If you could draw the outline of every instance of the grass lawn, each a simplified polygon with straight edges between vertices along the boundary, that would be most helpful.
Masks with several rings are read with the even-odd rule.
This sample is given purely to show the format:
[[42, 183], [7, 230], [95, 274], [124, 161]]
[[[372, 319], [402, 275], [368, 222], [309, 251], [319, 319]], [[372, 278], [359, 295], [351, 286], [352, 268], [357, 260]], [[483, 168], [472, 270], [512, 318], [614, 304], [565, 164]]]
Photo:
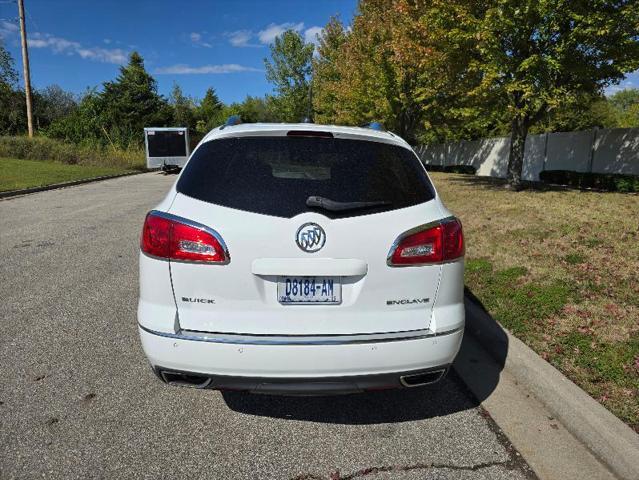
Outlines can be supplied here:
[[480, 177], [432, 172], [432, 177], [445, 203], [462, 221], [467, 242], [465, 284], [477, 296], [494, 318], [633, 428], [639, 432], [639, 195], [577, 191], [526, 191], [515, 193]]
[[128, 171], [121, 168], [101, 167], [78, 165], [71, 165], [59, 163], [5, 158], [0, 158], [0, 191], [14, 190], [42, 186], [64, 182], [122, 173]]

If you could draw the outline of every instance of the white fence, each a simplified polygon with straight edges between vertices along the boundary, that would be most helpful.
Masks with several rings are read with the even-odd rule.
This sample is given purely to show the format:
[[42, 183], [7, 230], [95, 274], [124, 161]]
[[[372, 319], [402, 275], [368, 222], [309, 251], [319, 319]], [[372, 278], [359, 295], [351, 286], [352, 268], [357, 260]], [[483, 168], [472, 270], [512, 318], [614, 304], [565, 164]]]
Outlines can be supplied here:
[[[639, 175], [639, 127], [630, 129], [599, 129], [584, 131], [529, 135], [526, 141], [522, 176], [523, 180], [540, 181], [539, 174], [545, 170], [564, 170], [610, 174], [620, 174]], [[443, 166], [452, 166], [467, 165], [475, 167], [477, 175], [506, 178], [510, 144], [510, 136], [472, 141], [464, 141], [435, 145], [419, 145], [415, 150], [426, 165]]]

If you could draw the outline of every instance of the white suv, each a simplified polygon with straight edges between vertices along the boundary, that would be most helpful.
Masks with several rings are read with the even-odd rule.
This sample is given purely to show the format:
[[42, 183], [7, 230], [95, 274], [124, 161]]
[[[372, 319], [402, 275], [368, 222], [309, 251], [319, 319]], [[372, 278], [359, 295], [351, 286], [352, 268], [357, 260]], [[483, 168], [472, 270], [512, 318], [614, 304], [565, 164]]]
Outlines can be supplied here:
[[259, 393], [312, 394], [347, 393], [424, 385], [442, 379], [459, 350], [464, 328], [463, 281], [464, 242], [460, 222], [444, 207], [419, 159], [407, 143], [394, 134], [376, 129], [306, 124], [228, 124], [210, 132], [198, 145], [169, 194], [145, 219], [141, 242], [138, 320], [142, 346], [156, 374], [167, 383], [206, 388], [241, 390]]

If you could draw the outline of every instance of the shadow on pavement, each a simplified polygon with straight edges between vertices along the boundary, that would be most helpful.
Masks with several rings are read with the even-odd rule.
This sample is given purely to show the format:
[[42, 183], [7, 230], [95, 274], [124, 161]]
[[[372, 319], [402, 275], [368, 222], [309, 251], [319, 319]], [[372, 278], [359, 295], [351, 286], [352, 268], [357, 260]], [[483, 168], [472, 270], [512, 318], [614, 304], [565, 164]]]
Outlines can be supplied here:
[[463, 381], [472, 392], [474, 398], [480, 403], [491, 395], [499, 383], [501, 372], [504, 368], [509, 348], [509, 340], [504, 330], [490, 315], [479, 301], [467, 287], [465, 293], [465, 302], [466, 320], [465, 333], [459, 353], [453, 365], [455, 370]]
[[[490, 315], [479, 299], [465, 286], [465, 303], [466, 317], [465, 336], [470, 335], [482, 345], [499, 366], [500, 370], [504, 367], [508, 351], [509, 340], [503, 329]], [[463, 343], [459, 353], [461, 354], [464, 349]]]
[[360, 425], [386, 423], [397, 423], [443, 416], [475, 407], [477, 403], [472, 399], [455, 373], [452, 369], [445, 379], [436, 384], [413, 389], [406, 389], [327, 397], [293, 397], [260, 395], [237, 392], [223, 392], [223, 397], [229, 408], [240, 413], [275, 418], [337, 424]]
[[[418, 388], [328, 397], [294, 397], [262, 395], [224, 391], [222, 395], [228, 407], [237, 412], [250, 415], [283, 419], [309, 421], [323, 423], [357, 425], [406, 422], [444, 416], [476, 407], [494, 390], [499, 380], [499, 373], [503, 367], [508, 349], [508, 340], [500, 326], [486, 313], [471, 292], [466, 290], [466, 328], [465, 337], [454, 366], [443, 380], [436, 384]], [[492, 349], [491, 354], [498, 363], [491, 368], [484, 368], [472, 353], [477, 343], [466, 337], [471, 334], [485, 339], [490, 337]], [[456, 372], [458, 368], [474, 370], [475, 382], [479, 381], [481, 388], [471, 393]]]

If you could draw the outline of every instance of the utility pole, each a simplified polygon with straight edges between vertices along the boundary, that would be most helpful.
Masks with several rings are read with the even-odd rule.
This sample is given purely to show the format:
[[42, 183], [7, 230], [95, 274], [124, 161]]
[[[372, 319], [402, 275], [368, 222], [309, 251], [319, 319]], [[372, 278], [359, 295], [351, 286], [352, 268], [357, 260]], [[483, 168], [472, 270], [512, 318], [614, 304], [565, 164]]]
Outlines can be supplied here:
[[25, 92], [27, 113], [28, 131], [29, 137], [33, 137], [32, 103], [29, 60], [28, 55], [27, 36], [25, 24], [25, 20], [23, 0], [18, 0], [19, 18], [20, 24], [21, 40], [23, 67], [23, 72]]

